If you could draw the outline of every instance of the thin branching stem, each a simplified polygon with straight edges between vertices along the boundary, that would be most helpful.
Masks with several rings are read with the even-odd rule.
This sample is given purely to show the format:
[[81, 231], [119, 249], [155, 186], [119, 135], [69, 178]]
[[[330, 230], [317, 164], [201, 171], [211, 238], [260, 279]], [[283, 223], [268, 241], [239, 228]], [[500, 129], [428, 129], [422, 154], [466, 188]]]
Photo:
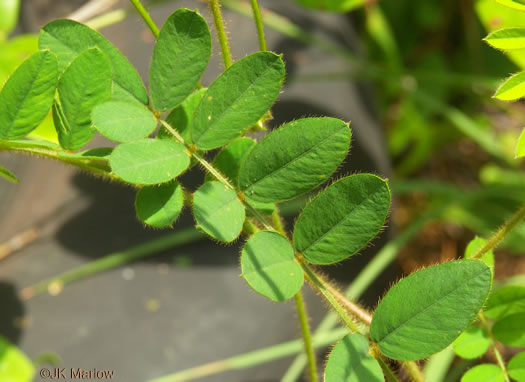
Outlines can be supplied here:
[[155, 38], [158, 38], [159, 34], [159, 30], [158, 28], [152, 19], [150, 15], [139, 0], [130, 0], [130, 1], [136, 9], [137, 11], [143, 19], [151, 31]]
[[311, 332], [303, 296], [300, 290], [295, 296], [295, 301], [298, 315], [301, 327], [304, 344], [305, 352], [307, 357], [310, 380], [310, 382], [318, 382], [318, 376], [316, 358], [312, 342]]
[[501, 354], [497, 348], [496, 341], [483, 313], [484, 312], [479, 312], [478, 315], [481, 325], [485, 331], [486, 331], [490, 341], [490, 344], [498, 364], [498, 365], [502, 371], [504, 378], [506, 382], [510, 382], [510, 380], [507, 369], [505, 363]]
[[256, 25], [258, 37], [260, 50], [262, 51], [266, 51], [267, 50], [263, 23], [261, 14], [257, 0], [251, 0], [251, 4], [253, 12], [253, 15]]
[[219, 0], [209, 0], [210, 9], [213, 15], [215, 25], [224, 61], [225, 69], [228, 69], [232, 64], [232, 58], [225, 29], [221, 11], [219, 3]]

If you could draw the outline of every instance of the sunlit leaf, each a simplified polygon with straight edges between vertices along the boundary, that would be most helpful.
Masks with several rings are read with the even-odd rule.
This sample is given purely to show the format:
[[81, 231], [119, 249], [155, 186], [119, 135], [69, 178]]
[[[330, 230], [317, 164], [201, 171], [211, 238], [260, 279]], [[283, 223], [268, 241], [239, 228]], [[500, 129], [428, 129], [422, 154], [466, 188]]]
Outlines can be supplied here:
[[505, 101], [515, 100], [525, 96], [525, 72], [520, 72], [506, 79], [504, 83], [499, 87], [493, 97]]
[[516, 158], [525, 157], [525, 128], [521, 133], [517, 143], [516, 150]]
[[[488, 242], [484, 239], [479, 237], [475, 237], [474, 239], [469, 242], [465, 250], [465, 259], [469, 259], [476, 255], [480, 249], [481, 250], [486, 244]], [[492, 248], [482, 256], [480, 260], [484, 262], [494, 272], [494, 254]]]
[[525, 11], [525, 1], [521, 0], [495, 0], [499, 3], [507, 7], [518, 10], [523, 11]]
[[484, 354], [488, 350], [490, 343], [487, 333], [484, 330], [477, 326], [471, 326], [464, 331], [453, 343], [453, 351], [459, 356], [466, 359], [472, 359], [477, 358]]
[[505, 378], [503, 374], [501, 369], [496, 365], [492, 364], [482, 364], [474, 367], [465, 373], [461, 379], [461, 382], [505, 382]]
[[30, 359], [15, 346], [4, 338], [0, 336], [0, 380], [3, 382], [32, 382], [35, 371], [34, 367]]
[[517, 49], [521, 49], [525, 48], [525, 28], [504, 28], [499, 30], [498, 30], [491, 33], [484, 39], [486, 42], [495, 48], [504, 50]]
[[519, 382], [525, 382], [525, 352], [521, 352], [513, 357], [507, 364], [507, 368], [509, 376]]

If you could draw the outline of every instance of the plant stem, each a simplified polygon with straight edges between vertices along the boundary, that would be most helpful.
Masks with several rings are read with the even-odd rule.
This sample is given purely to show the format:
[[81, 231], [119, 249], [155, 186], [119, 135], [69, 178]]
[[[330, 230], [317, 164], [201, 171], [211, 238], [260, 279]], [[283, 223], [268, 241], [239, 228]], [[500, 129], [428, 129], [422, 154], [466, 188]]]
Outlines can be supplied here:
[[525, 217], [525, 204], [520, 209], [505, 222], [503, 226], [496, 231], [487, 241], [485, 245], [478, 252], [472, 256], [472, 259], [479, 259], [485, 254], [489, 251], [496, 247], [506, 235], [514, 229]]
[[295, 296], [295, 301], [301, 327], [304, 344], [304, 349], [307, 357], [309, 369], [310, 382], [317, 382], [318, 380], [316, 358], [312, 343], [310, 329], [304, 301], [301, 291], [299, 291]]
[[134, 6], [147, 25], [156, 39], [159, 35], [159, 30], [157, 26], [155, 24], [147, 10], [144, 7], [141, 3], [140, 0], [130, 0], [130, 1]]
[[402, 362], [402, 365], [405, 370], [410, 376], [413, 382], [425, 382], [426, 380], [424, 375], [419, 366], [416, 362], [412, 361], [408, 361], [406, 362]]
[[382, 369], [387, 381], [392, 382], [399, 382], [399, 380], [395, 373], [391, 370], [390, 366], [388, 365], [383, 357], [383, 356], [377, 347], [377, 345], [372, 345], [370, 349], [370, 352], [375, 359], [379, 362], [381, 369]]
[[259, 45], [261, 51], [267, 51], [265, 37], [264, 28], [260, 11], [257, 0], [251, 0], [251, 4], [253, 12], [253, 14], [256, 25], [258, 35]]
[[490, 340], [490, 343], [498, 364], [504, 376], [506, 382], [511, 382], [506, 368], [505, 363], [501, 354], [497, 348], [496, 341], [483, 313], [484, 312], [479, 312], [478, 317], [482, 326], [487, 333]]
[[228, 69], [232, 64], [232, 59], [225, 30], [221, 11], [220, 9], [219, 0], [209, 0], [209, 4], [212, 12], [217, 33], [221, 48], [224, 61], [225, 69]]

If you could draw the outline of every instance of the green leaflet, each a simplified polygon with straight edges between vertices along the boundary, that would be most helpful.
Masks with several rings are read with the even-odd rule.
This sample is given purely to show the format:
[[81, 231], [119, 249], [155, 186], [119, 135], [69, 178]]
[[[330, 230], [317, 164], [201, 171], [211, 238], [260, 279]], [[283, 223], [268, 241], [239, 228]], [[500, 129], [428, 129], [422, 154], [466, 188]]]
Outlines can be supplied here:
[[[166, 122], [180, 133], [187, 144], [191, 143], [190, 128], [193, 114], [199, 103], [206, 91], [206, 87], [195, 92], [189, 96], [177, 107], [170, 113], [166, 119]], [[174, 138], [161, 124], [157, 137], [162, 139], [167, 138]]]
[[135, 202], [135, 206], [138, 218], [146, 224], [155, 227], [161, 228], [171, 226], [178, 217], [183, 207], [183, 193], [182, 188], [178, 182], [175, 181], [157, 186], [148, 186], [141, 188], [137, 194]]
[[192, 142], [200, 149], [208, 150], [223, 146], [243, 134], [243, 132], [256, 123], [270, 108], [278, 96], [285, 76], [284, 64], [280, 56], [270, 52], [257, 52], [246, 57], [235, 63], [223, 73], [211, 84], [194, 113], [191, 131]]
[[185, 147], [171, 140], [158, 140], [148, 138], [121, 144], [115, 148], [110, 156], [109, 160], [112, 170], [121, 178], [128, 183], [150, 185], [164, 183], [170, 181], [184, 171], [189, 165], [190, 161], [189, 156], [185, 151]]
[[347, 258], [358, 251], [377, 235], [384, 223], [389, 209], [391, 197], [387, 182], [372, 174], [357, 174], [337, 181], [320, 194], [307, 205], [297, 220], [293, 235], [294, 247], [303, 254], [307, 261], [314, 264], [332, 264]]
[[495, 291], [491, 294], [487, 302], [484, 314], [491, 319], [500, 319], [513, 314], [522, 312], [525, 313], [525, 286], [506, 286]]
[[58, 79], [57, 59], [50, 51], [41, 51], [33, 54], [12, 74], [5, 84], [0, 94], [0, 139], [18, 139], [25, 136], [35, 129], [46, 117], [52, 105]]
[[525, 382], [525, 352], [521, 352], [513, 357], [508, 363], [507, 366], [508, 374], [514, 379], [519, 382]]
[[153, 114], [145, 107], [137, 103], [130, 103], [118, 101], [111, 101], [99, 105], [93, 110], [92, 117], [92, 121], [94, 126], [102, 135], [111, 140], [118, 142], [127, 142], [146, 137], [155, 130], [157, 122]]
[[502, 100], [506, 101], [515, 100], [525, 96], [525, 72], [520, 72], [506, 79], [504, 83], [499, 87], [493, 97]]
[[451, 344], [471, 322], [483, 305], [491, 286], [491, 271], [483, 262], [475, 260], [460, 260], [433, 266], [411, 274], [392, 287], [380, 303], [373, 317], [370, 329], [371, 339], [378, 343], [380, 351], [385, 355], [396, 360], [419, 360], [438, 352]]
[[507, 7], [518, 10], [523, 11], [525, 11], [525, 1], [521, 0], [495, 0], [499, 3]]
[[521, 133], [517, 143], [516, 150], [516, 158], [525, 157], [525, 128]]
[[367, 339], [363, 335], [355, 333], [356, 334], [349, 334], [336, 344], [329, 356], [324, 375], [324, 382], [360, 382], [364, 381], [371, 382], [383, 382], [384, 378], [382, 370], [378, 362], [369, 352], [369, 344]]
[[502, 343], [509, 346], [520, 347], [525, 347], [525, 311], [507, 316], [494, 324], [492, 331], [495, 338]]
[[96, 106], [111, 99], [112, 82], [111, 77], [111, 70], [108, 60], [102, 51], [97, 48], [87, 50], [75, 58], [63, 73], [58, 84], [58, 91], [57, 98], [53, 107], [53, 116], [60, 144], [63, 148], [71, 150], [79, 149], [89, 142], [96, 132], [91, 123], [91, 113]]
[[50, 49], [58, 57], [59, 71], [64, 71], [67, 66], [80, 54], [87, 49], [97, 47], [106, 55], [110, 62], [113, 79], [113, 99], [124, 101], [138, 101], [146, 105], [148, 104], [148, 98], [146, 90], [137, 72], [124, 55], [99, 33], [84, 25], [71, 20], [56, 20], [51, 22], [42, 28], [39, 41], [39, 47], [42, 49]]
[[12, 172], [2, 166], [0, 166], [0, 176], [9, 181], [13, 183], [19, 183], [20, 181]]
[[286, 238], [275, 232], [264, 231], [255, 234], [248, 240], [243, 248], [241, 256], [241, 265], [242, 275], [249, 285], [257, 292], [273, 301], [278, 302], [284, 301], [294, 296], [301, 288], [304, 281], [304, 274], [302, 268], [294, 259], [294, 252], [292, 247]]
[[207, 66], [211, 55], [211, 36], [206, 22], [197, 12], [186, 9], [178, 9], [168, 18], [161, 30], [155, 45], [149, 75], [149, 83], [151, 98], [154, 109], [164, 112], [172, 109], [183, 101], [192, 92]]
[[4, 382], [32, 382], [35, 371], [33, 364], [29, 358], [15, 346], [8, 341], [3, 337], [0, 336], [0, 380]]
[[488, 350], [490, 343], [487, 333], [484, 330], [477, 326], [471, 326], [464, 331], [453, 343], [453, 351], [459, 356], [466, 359], [472, 359], [480, 357]]
[[525, 28], [504, 28], [493, 32], [488, 35], [484, 40], [493, 47], [495, 48], [504, 50], [519, 49], [525, 48]]
[[197, 226], [215, 239], [226, 242], [231, 242], [237, 238], [241, 233], [245, 218], [245, 210], [243, 205], [237, 198], [235, 191], [225, 186], [220, 182], [214, 181], [205, 183], [195, 192], [193, 199], [193, 211]]
[[240, 189], [251, 199], [262, 202], [277, 202], [291, 199], [318, 186], [327, 180], [345, 158], [350, 145], [351, 133], [346, 123], [338, 119], [332, 118], [307, 118], [291, 122], [274, 131], [258, 143], [247, 157], [240, 171], [239, 180]]
[[305, 7], [324, 11], [345, 12], [361, 7], [367, 4], [367, 0], [295, 0], [300, 4]]
[[501, 369], [497, 365], [491, 364], [482, 364], [474, 367], [465, 373], [461, 379], [461, 382], [504, 382], [505, 380], [504, 376]]
[[[487, 241], [484, 239], [479, 237], [475, 237], [474, 239], [469, 242], [465, 250], [465, 259], [469, 259], [485, 246]], [[486, 253], [482, 256], [480, 260], [484, 262], [490, 268], [493, 273], [494, 271], [494, 254], [492, 249]]]

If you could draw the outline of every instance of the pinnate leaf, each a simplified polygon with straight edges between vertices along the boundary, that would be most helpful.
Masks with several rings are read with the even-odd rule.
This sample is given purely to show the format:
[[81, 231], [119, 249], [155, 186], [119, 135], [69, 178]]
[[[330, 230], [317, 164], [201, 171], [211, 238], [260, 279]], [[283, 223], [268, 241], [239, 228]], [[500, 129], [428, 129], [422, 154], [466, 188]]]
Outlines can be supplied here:
[[430, 267], [411, 274], [392, 287], [380, 303], [373, 317], [370, 332], [372, 340], [378, 343], [380, 351], [385, 355], [395, 360], [419, 360], [438, 352], [451, 344], [472, 321], [483, 305], [491, 287], [491, 271], [483, 262], [475, 260], [460, 260], [446, 263]]
[[209, 150], [225, 145], [241, 135], [246, 130], [257, 122], [270, 108], [279, 95], [285, 73], [284, 64], [280, 56], [270, 52], [257, 52], [246, 57], [235, 63], [222, 74], [211, 84], [194, 113], [191, 131], [192, 142], [200, 149]]
[[198, 226], [215, 239], [226, 242], [230, 242], [236, 239], [241, 233], [245, 218], [245, 210], [243, 205], [237, 198], [235, 191], [216, 181], [204, 183], [195, 193], [193, 200], [193, 209], [196, 222]]
[[39, 41], [39, 45], [40, 49], [49, 49], [58, 57], [59, 70], [62, 72], [76, 57], [87, 49], [97, 47], [106, 55], [109, 60], [113, 77], [113, 99], [124, 101], [138, 101], [146, 105], [148, 104], [148, 97], [142, 81], [134, 68], [123, 54], [117, 49], [102, 35], [85, 25], [71, 20], [56, 20], [51, 22], [42, 28]]
[[171, 226], [178, 217], [183, 207], [183, 193], [182, 188], [178, 182], [175, 181], [164, 184], [151, 186], [146, 186], [140, 189], [136, 196], [135, 205], [138, 218], [146, 224], [155, 227], [161, 228]]
[[146, 137], [155, 130], [157, 122], [153, 114], [145, 107], [137, 103], [132, 103], [117, 101], [111, 101], [99, 105], [93, 109], [92, 120], [94, 126], [102, 135], [111, 140], [118, 142], [127, 142]]
[[492, 328], [493, 335], [497, 340], [506, 345], [516, 347], [525, 347], [525, 311], [507, 316], [499, 321], [496, 322]]
[[486, 42], [495, 48], [504, 50], [519, 49], [525, 48], [525, 28], [505, 28], [498, 30], [491, 33], [484, 39]]
[[33, 364], [30, 359], [15, 346], [4, 338], [0, 336], [0, 380], [4, 382], [29, 382], [33, 380], [34, 372], [35, 372]]
[[96, 132], [91, 123], [91, 114], [96, 106], [110, 100], [112, 86], [110, 65], [105, 55], [97, 47], [85, 51], [74, 59], [61, 76], [58, 86], [58, 94], [53, 109], [53, 116], [60, 144], [63, 148], [73, 150], [79, 149], [89, 142]]
[[525, 157], [525, 128], [521, 133], [517, 143], [516, 150], [516, 158], [518, 158]]
[[484, 312], [487, 317], [494, 319], [500, 319], [513, 314], [522, 312], [525, 313], [525, 286], [519, 286], [509, 286], [503, 287], [491, 293], [486, 305], [485, 312]]
[[195, 11], [181, 8], [175, 11], [167, 20], [161, 30], [155, 45], [149, 75], [150, 91], [153, 107], [157, 110], [162, 112], [170, 110], [179, 104], [192, 92], [207, 66], [211, 53], [211, 36], [206, 21]]
[[386, 181], [372, 174], [357, 174], [337, 181], [320, 194], [307, 205], [299, 217], [296, 223], [293, 236], [293, 242], [296, 249], [302, 253], [307, 261], [314, 264], [332, 264], [347, 258], [358, 251], [377, 235], [384, 223], [390, 206], [391, 195]]
[[184, 171], [189, 165], [190, 161], [189, 156], [185, 151], [185, 147], [171, 140], [159, 140], [147, 138], [122, 144], [121, 144], [114, 149], [109, 159], [112, 170], [123, 180], [130, 183], [137, 184], [150, 185], [164, 183], [170, 181]]
[[255, 234], [248, 240], [243, 248], [241, 258], [241, 263], [242, 275], [249, 285], [257, 292], [273, 301], [279, 302], [284, 301], [294, 296], [301, 288], [304, 281], [304, 274], [302, 268], [294, 259], [294, 252], [292, 247], [286, 238], [275, 232], [264, 231]]
[[353, 334], [349, 334], [342, 339], [339, 343], [337, 343], [329, 356], [325, 370], [324, 379], [325, 382], [360, 382], [364, 381], [371, 382], [383, 382], [384, 378], [381, 367], [378, 362], [369, 352], [369, 344], [367, 338], [360, 334], [357, 333]]
[[501, 369], [497, 365], [493, 364], [482, 364], [474, 367], [465, 373], [461, 379], [461, 382], [504, 382], [505, 380], [504, 376]]
[[351, 133], [347, 123], [335, 118], [305, 118], [287, 124], [274, 131], [258, 143], [247, 157], [240, 171], [239, 180], [240, 189], [251, 199], [262, 202], [278, 202], [293, 198], [318, 186], [327, 180], [345, 158], [350, 145]]
[[57, 59], [50, 51], [41, 51], [33, 54], [12, 74], [5, 84], [0, 94], [0, 139], [17, 139], [25, 136], [38, 127], [47, 115], [52, 105], [58, 79]]
[[2, 166], [0, 166], [0, 176], [9, 181], [13, 183], [19, 183], [20, 181], [12, 172]]
[[525, 352], [521, 352], [513, 357], [508, 363], [507, 367], [508, 373], [512, 378], [519, 382], [525, 382]]
[[506, 79], [504, 83], [499, 87], [493, 97], [505, 101], [515, 100], [525, 96], [525, 72], [520, 72]]
[[453, 343], [453, 351], [459, 356], [466, 359], [473, 359], [481, 356], [487, 351], [490, 344], [490, 341], [486, 332], [478, 326], [471, 326], [464, 331]]

